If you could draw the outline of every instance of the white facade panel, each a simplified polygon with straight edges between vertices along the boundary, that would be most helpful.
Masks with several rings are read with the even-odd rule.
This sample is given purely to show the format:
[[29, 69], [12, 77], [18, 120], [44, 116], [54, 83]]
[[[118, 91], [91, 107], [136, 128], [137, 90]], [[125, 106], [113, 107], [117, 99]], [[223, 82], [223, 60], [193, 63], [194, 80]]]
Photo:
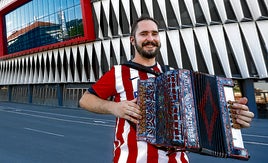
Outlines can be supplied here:
[[179, 31], [181, 31], [181, 35], [186, 47], [187, 52], [189, 57], [194, 71], [198, 71], [197, 61], [196, 57], [196, 53], [194, 40], [193, 29], [191, 28], [186, 28], [181, 30]]
[[167, 31], [167, 33], [169, 40], [173, 40], [171, 41], [170, 42], [171, 46], [175, 57], [176, 58], [176, 62], [178, 66], [178, 68], [182, 68], [183, 67], [182, 62], [181, 52], [180, 37], [179, 30], [169, 30], [171, 31]]
[[218, 54], [218, 56], [222, 65], [224, 72], [226, 75], [226, 77], [231, 78], [232, 76], [230, 67], [229, 62], [226, 46], [226, 43], [224, 37], [224, 33], [222, 25], [213, 25], [215, 26], [210, 26], [208, 27], [210, 34], [211, 35], [216, 49]]
[[229, 40], [237, 63], [241, 74], [243, 78], [248, 78], [250, 77], [249, 73], [245, 56], [245, 54], [242, 41], [242, 37], [240, 33], [238, 24], [227, 24], [223, 26], [227, 34]]
[[[164, 27], [161, 26], [160, 37], [162, 46], [160, 50], [163, 64], [174, 64], [168, 61], [174, 61], [179, 68], [183, 68], [184, 63], [182, 56], [188, 56], [193, 71], [198, 71], [199, 62], [197, 58], [197, 45], [199, 45], [201, 51], [208, 71], [207, 73], [214, 74], [217, 72], [212, 57], [212, 49], [211, 45], [215, 45], [219, 61], [226, 77], [234, 78], [236, 74], [232, 74], [233, 65], [230, 65], [230, 55], [234, 56], [236, 67], [238, 67], [241, 78], [259, 78], [263, 79], [268, 78], [267, 58], [268, 52], [268, 19], [261, 12], [260, 2], [256, 0], [248, 0], [244, 1], [234, 0], [229, 0], [238, 22], [233, 21], [230, 23], [228, 16], [226, 5], [227, 1], [221, 0], [210, 1], [204, 0], [197, 0], [198, 4], [194, 4], [193, 1], [186, 1], [170, 0], [166, 1], [158, 0], [102, 0], [91, 2], [94, 13], [96, 32], [96, 40], [91, 42], [87, 42], [49, 50], [37, 52], [27, 55], [4, 60], [0, 60], [0, 85], [20, 84], [65, 83], [79, 83], [94, 82], [103, 75], [104, 71], [101, 67], [106, 67], [110, 68], [116, 61], [119, 65], [123, 61], [132, 59], [133, 55], [132, 46], [130, 42], [129, 33], [122, 34], [123, 30], [131, 29], [131, 24], [137, 16], [141, 16], [146, 10], [150, 16], [158, 18], [161, 23]], [[253, 63], [258, 73], [254, 77], [248, 66], [246, 53], [248, 48]], [[0, 10], [15, 1], [11, 0], [0, 0]], [[206, 20], [208, 26], [198, 26], [198, 16], [203, 16]], [[196, 15], [195, 9], [197, 9], [195, 5], [200, 5], [203, 15]], [[214, 22], [215, 16], [215, 10], [219, 14], [221, 22]], [[253, 20], [245, 16], [248, 11], [253, 16]], [[245, 12], [243, 6], [245, 2], [250, 10]], [[124, 12], [124, 19], [128, 22], [122, 22], [121, 15]], [[216, 8], [210, 8], [212, 2], [216, 4]], [[264, 4], [268, 7], [268, 0], [263, 0]], [[191, 20], [184, 20], [189, 16]], [[100, 65], [103, 63], [108, 63], [108, 65]], [[169, 50], [174, 54], [168, 54]], [[171, 22], [172, 28], [168, 27]], [[171, 5], [171, 10], [167, 7]], [[110, 13], [114, 13], [114, 18]], [[187, 54], [182, 54], [185, 50]], [[168, 15], [169, 12], [174, 15]], [[114, 37], [112, 31], [116, 34]], [[178, 24], [177, 28], [174, 24]]]
[[262, 53], [262, 50], [260, 45], [260, 41], [258, 37], [257, 32], [256, 26], [254, 22], [244, 22], [239, 24], [242, 30], [244, 35], [249, 49], [257, 70], [258, 72], [259, 77], [262, 78], [266, 77], [268, 75], [267, 72], [266, 66], [264, 60]]
[[197, 28], [194, 28], [195, 35], [197, 36], [197, 39], [201, 49], [202, 53], [203, 54], [195, 54], [198, 55], [203, 55], [203, 57], [205, 61], [207, 67], [210, 74], [215, 75], [214, 70], [212, 59], [211, 52], [210, 43], [208, 33], [207, 27], [201, 27]]

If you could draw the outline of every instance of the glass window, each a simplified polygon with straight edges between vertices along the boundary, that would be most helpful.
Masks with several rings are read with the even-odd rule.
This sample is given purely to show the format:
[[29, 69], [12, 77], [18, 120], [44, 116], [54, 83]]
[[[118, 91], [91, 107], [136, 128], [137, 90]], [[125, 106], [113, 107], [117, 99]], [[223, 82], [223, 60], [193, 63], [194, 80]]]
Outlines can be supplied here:
[[6, 35], [8, 48], [8, 54], [20, 51], [38, 47], [51, 44], [60, 42], [82, 36], [84, 35], [83, 27], [80, 0], [33, 0], [29, 2], [5, 15]]

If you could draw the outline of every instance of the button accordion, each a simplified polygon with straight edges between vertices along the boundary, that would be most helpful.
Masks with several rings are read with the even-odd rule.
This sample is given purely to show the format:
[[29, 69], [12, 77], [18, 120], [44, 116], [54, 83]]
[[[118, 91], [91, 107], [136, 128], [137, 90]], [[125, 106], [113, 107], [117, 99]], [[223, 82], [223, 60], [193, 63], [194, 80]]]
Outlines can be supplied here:
[[143, 117], [137, 126], [137, 139], [141, 141], [145, 141], [162, 148], [179, 150], [184, 151], [189, 151], [197, 153], [219, 157], [224, 157], [248, 160], [249, 156], [247, 149], [244, 148], [241, 131], [238, 124], [236, 124], [232, 117], [233, 112], [228, 101], [234, 101], [233, 88], [233, 81], [230, 79], [183, 69], [179, 69], [166, 72], [155, 78], [150, 78], [146, 80], [138, 80], [138, 93], [137, 102], [141, 109]]

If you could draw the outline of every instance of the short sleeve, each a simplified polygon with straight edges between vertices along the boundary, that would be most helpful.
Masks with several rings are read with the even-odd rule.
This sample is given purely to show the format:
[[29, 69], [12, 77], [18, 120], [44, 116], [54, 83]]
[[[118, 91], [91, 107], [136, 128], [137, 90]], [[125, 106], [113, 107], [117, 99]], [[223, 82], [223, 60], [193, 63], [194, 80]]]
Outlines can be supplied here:
[[104, 74], [96, 83], [92, 85], [92, 88], [96, 94], [98, 96], [103, 99], [106, 99], [110, 97], [115, 95], [116, 94], [115, 81], [115, 70], [113, 66], [111, 69], [111, 70]]

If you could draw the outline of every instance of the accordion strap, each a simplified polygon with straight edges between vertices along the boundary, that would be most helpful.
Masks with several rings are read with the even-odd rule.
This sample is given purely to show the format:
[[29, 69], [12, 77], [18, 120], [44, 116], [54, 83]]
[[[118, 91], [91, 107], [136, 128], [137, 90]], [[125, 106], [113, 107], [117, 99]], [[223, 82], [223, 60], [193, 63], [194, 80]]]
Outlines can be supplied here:
[[[131, 60], [127, 62], [122, 64], [123, 65], [124, 65], [131, 68], [141, 71], [149, 73], [154, 75], [157, 76], [161, 75], [161, 72], [159, 72], [155, 71], [150, 68], [140, 64], [133, 62]], [[161, 66], [162, 71], [165, 72], [169, 70], [169, 66], [167, 65], [163, 65], [165, 66]]]

